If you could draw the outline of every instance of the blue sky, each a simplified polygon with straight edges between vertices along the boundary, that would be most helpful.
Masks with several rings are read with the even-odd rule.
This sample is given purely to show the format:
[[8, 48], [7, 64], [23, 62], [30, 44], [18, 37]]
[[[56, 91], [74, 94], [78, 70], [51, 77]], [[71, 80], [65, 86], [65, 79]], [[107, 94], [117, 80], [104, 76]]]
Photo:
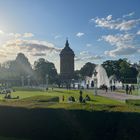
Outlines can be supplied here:
[[101, 63], [106, 60], [111, 59], [127, 58], [133, 62], [138, 62], [140, 59], [139, 55], [140, 53], [140, 7], [139, 9], [140, 1], [138, 0], [72, 0], [0, 0], [0, 62], [2, 62], [13, 59], [15, 58], [18, 52], [23, 52], [29, 59], [32, 64], [37, 58], [43, 57], [48, 60], [54, 62], [59, 72], [59, 54], [61, 50], [64, 46], [66, 38], [68, 37], [70, 46], [74, 51], [76, 56], [75, 61], [75, 68], [78, 69], [86, 62]]

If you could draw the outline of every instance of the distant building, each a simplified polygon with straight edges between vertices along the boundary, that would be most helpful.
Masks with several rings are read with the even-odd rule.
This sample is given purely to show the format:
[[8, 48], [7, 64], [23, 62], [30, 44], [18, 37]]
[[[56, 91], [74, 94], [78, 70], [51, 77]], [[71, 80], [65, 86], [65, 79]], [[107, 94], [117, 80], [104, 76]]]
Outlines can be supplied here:
[[73, 79], [74, 73], [74, 59], [75, 55], [73, 51], [69, 46], [68, 40], [67, 39], [65, 45], [64, 50], [63, 48], [60, 54], [60, 72], [61, 78], [63, 82], [68, 83]]

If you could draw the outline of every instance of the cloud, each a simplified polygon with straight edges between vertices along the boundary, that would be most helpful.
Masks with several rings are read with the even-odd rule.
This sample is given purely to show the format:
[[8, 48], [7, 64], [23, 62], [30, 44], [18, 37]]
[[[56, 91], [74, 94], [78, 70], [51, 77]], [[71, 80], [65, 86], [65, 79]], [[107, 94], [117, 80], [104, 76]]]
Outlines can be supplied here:
[[137, 35], [140, 35], [140, 29], [137, 33]]
[[14, 34], [15, 38], [18, 38], [22, 36], [21, 34], [17, 33]]
[[128, 34], [122, 34], [110, 35], [102, 36], [101, 41], [102, 39], [110, 44], [110, 45], [118, 47], [121, 46], [128, 44], [131, 42], [132, 42], [132, 41], [134, 37], [134, 35], [130, 34], [126, 33]]
[[77, 57], [79, 56], [75, 57], [75, 61], [90, 61], [103, 59], [103, 56], [95, 55], [91, 56], [79, 57]]
[[75, 57], [75, 61], [88, 61], [99, 60], [103, 58], [103, 56], [98, 55], [90, 54], [90, 52], [86, 51], [81, 51], [83, 52], [79, 52], [81, 53]]
[[26, 40], [22, 38], [22, 36], [18, 37], [20, 38], [15, 38], [15, 34], [10, 34], [10, 37], [8, 33], [7, 40], [4, 41], [6, 42], [1, 43], [0, 52], [0, 61], [3, 62], [8, 60], [15, 59], [16, 55], [21, 52], [25, 54], [29, 59], [31, 62], [32, 63], [34, 62], [36, 57], [44, 57], [51, 61], [51, 62], [58, 63], [59, 52], [63, 49], [55, 47], [56, 46], [52, 43], [46, 41], [34, 40]]
[[6, 35], [17, 38], [23, 38], [21, 37], [25, 38], [29, 38], [34, 36], [34, 34], [32, 33], [22, 33], [24, 34], [16, 33], [9, 33]]
[[105, 54], [110, 56], [113, 57], [124, 55], [131, 55], [139, 52], [139, 49], [138, 49], [134, 47], [119, 47], [115, 49], [110, 51], [105, 51]]
[[[25, 54], [29, 60], [32, 65], [37, 58], [40, 57], [47, 59], [49, 61], [54, 63], [59, 73], [59, 54], [62, 49], [57, 47], [52, 43], [48, 41], [37, 40], [37, 39], [35, 40], [28, 38], [32, 36], [32, 32], [31, 34], [27, 33], [21, 33], [23, 34], [17, 33], [4, 33], [1, 37], [2, 40], [0, 42], [0, 63], [2, 63], [9, 60], [15, 60], [17, 54], [21, 52]], [[26, 39], [25, 37], [26, 35]]]
[[84, 56], [82, 55], [88, 55], [90, 53], [87, 51], [81, 51], [83, 52], [80, 52], [80, 55]]
[[107, 21], [108, 19], [108, 21], [112, 19], [112, 15], [108, 15], [106, 18]]
[[140, 22], [140, 19], [135, 20], [123, 21], [116, 26], [115, 29], [120, 29], [120, 31], [126, 31], [130, 30], [135, 27], [136, 27], [136, 24], [137, 26]]
[[133, 15], [135, 13], [129, 13], [128, 15], [124, 15], [123, 18], [112, 19], [112, 15], [108, 15], [107, 17], [103, 18], [95, 17], [97, 18], [92, 18], [90, 21], [94, 22], [96, 25], [96, 27], [99, 27], [111, 29], [123, 31], [127, 31], [130, 30], [140, 24], [140, 19], [129, 19], [129, 20], [127, 19], [126, 21], [125, 17], [129, 17]]
[[80, 38], [80, 37], [84, 35], [84, 34], [85, 33], [79, 32], [75, 35]]
[[5, 54], [0, 52], [0, 58], [4, 58], [8, 56], [6, 55]]
[[59, 52], [62, 50], [59, 48], [54, 47], [54, 44], [44, 41], [34, 40], [26, 40], [19, 39], [15, 40], [11, 40], [7, 42], [4, 46], [6, 47], [4, 48], [10, 48], [8, 49], [13, 48], [14, 48], [20, 51], [26, 50], [24, 51], [32, 52], [33, 50], [33, 52], [37, 51], [35, 52], [42, 51], [47, 51], [51, 52], [54, 51]]
[[120, 34], [112, 35], [102, 36], [102, 39], [107, 42], [112, 46], [116, 49], [114, 49], [109, 51], [105, 51], [105, 54], [109, 56], [114, 57], [122, 55], [131, 55], [139, 52], [139, 49], [135, 47], [137, 46], [134, 45], [134, 40], [135, 36], [134, 34], [130, 34], [126, 33], [127, 34]]
[[88, 44], [87, 42], [86, 47], [91, 47], [93, 45], [89, 43]]
[[46, 53], [33, 53], [30, 55], [35, 56], [46, 56]]
[[29, 38], [34, 36], [34, 34], [32, 33], [24, 33], [23, 36], [25, 38]]
[[134, 15], [135, 13], [136, 12], [131, 12], [131, 13], [124, 15], [123, 14], [123, 18], [130, 17]]
[[62, 37], [61, 35], [58, 35], [54, 36], [54, 39], [58, 39]]

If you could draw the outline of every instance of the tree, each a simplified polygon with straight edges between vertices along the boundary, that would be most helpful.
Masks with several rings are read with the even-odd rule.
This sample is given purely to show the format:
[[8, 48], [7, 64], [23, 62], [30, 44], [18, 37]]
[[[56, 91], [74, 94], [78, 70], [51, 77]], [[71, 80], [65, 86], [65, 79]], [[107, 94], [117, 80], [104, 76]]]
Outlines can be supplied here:
[[[16, 58], [17, 59], [13, 60], [7, 61], [2, 64], [0, 70], [1, 68], [0, 73], [0, 79], [4, 81], [10, 82], [13, 85], [21, 85], [21, 76], [27, 77], [29, 75], [31, 76], [33, 73], [32, 68], [29, 62], [27, 57], [24, 54], [20, 53], [19, 53]], [[26, 81], [27, 83], [27, 78]]]
[[138, 72], [136, 68], [132, 67], [132, 65], [126, 61], [122, 61], [120, 64], [120, 72], [121, 80], [125, 83], [136, 83], [136, 80]]
[[46, 82], [46, 77], [48, 74], [48, 81], [50, 84], [55, 83], [55, 79], [57, 78], [57, 71], [54, 64], [51, 62], [45, 61], [45, 59], [43, 58], [42, 58], [38, 59], [38, 60], [34, 62], [34, 68], [35, 74], [38, 80], [43, 84], [47, 83]]
[[26, 76], [34, 74], [32, 73], [32, 71], [33, 73], [31, 65], [28, 60], [28, 59], [23, 53], [19, 53], [16, 58], [14, 65], [13, 63], [13, 68], [14, 66], [16, 71], [19, 75], [20, 76]]
[[113, 75], [115, 75], [117, 79], [120, 79], [120, 72], [119, 71], [120, 67], [119, 63], [123, 60], [121, 59], [117, 60], [108, 60], [104, 62], [102, 63], [104, 64], [102, 64], [106, 71], [108, 76], [109, 77]]
[[80, 73], [83, 77], [86, 76], [92, 77], [91, 76], [93, 75], [93, 71], [94, 71], [96, 65], [92, 63], [89, 62], [87, 63], [80, 69]]
[[117, 79], [125, 83], [132, 83], [136, 82], [137, 73], [137, 69], [126, 60], [128, 59], [120, 59], [118, 60], [108, 60], [104, 62], [103, 61], [103, 66], [105, 69], [109, 78], [111, 75], [115, 75]]

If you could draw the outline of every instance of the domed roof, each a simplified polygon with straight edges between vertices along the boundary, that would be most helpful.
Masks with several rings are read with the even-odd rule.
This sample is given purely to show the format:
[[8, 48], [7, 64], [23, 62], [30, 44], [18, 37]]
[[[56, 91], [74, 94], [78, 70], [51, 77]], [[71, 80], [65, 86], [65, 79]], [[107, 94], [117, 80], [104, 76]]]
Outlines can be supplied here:
[[73, 51], [69, 46], [68, 40], [66, 40], [65, 46], [62, 50], [60, 54], [60, 55], [67, 54], [74, 55], [74, 52]]

